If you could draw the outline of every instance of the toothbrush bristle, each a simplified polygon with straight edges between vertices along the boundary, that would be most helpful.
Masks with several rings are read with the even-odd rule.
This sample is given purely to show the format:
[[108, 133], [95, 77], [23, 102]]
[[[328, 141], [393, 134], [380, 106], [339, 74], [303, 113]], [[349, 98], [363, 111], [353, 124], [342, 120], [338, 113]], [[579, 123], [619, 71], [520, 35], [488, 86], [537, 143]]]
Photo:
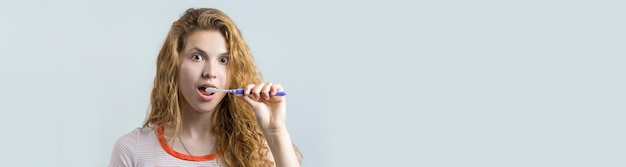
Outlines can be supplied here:
[[205, 91], [210, 93], [214, 93], [218, 91], [217, 90], [216, 88], [206, 88]]

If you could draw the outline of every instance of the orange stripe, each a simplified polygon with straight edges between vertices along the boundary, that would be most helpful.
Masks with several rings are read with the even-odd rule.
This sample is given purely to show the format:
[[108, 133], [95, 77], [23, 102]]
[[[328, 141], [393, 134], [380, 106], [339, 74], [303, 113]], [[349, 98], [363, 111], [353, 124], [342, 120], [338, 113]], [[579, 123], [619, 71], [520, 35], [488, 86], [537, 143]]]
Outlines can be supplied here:
[[215, 153], [212, 153], [207, 155], [201, 156], [196, 156], [180, 153], [174, 150], [168, 146], [163, 133], [164, 129], [163, 126], [158, 126], [158, 139], [161, 147], [169, 154], [177, 158], [184, 160], [200, 162], [201, 161], [207, 161], [216, 159], [219, 156]]

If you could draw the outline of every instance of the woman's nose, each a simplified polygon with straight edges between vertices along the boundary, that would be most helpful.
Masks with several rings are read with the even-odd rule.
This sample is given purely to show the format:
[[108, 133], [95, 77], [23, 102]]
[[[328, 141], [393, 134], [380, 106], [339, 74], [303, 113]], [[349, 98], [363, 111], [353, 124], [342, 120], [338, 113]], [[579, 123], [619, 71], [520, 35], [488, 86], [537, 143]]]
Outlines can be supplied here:
[[203, 73], [203, 77], [211, 79], [216, 78], [215, 70], [214, 68], [216, 65], [211, 61], [207, 61], [207, 63], [205, 65]]
[[206, 71], [203, 73], [203, 77], [211, 79], [216, 78], [216, 75], [210, 72]]

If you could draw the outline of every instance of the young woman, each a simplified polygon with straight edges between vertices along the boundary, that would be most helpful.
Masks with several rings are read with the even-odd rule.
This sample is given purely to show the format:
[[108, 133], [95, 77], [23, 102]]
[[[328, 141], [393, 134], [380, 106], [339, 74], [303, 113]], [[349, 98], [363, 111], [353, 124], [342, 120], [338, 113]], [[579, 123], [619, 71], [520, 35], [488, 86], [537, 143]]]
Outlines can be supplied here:
[[[246, 166], [300, 166], [301, 155], [292, 143], [286, 125], [286, 96], [275, 96], [277, 91], [284, 91], [281, 85], [263, 81], [248, 47], [235, 24], [227, 15], [217, 9], [203, 8], [201, 9], [188, 9], [180, 19], [174, 22], [157, 58], [157, 69], [151, 96], [150, 112], [142, 128], [138, 128], [120, 138], [116, 143], [111, 157], [110, 166], [227, 166], [231, 167]], [[233, 89], [242, 88], [246, 94], [239, 95], [220, 92], [208, 93], [204, 88]]]

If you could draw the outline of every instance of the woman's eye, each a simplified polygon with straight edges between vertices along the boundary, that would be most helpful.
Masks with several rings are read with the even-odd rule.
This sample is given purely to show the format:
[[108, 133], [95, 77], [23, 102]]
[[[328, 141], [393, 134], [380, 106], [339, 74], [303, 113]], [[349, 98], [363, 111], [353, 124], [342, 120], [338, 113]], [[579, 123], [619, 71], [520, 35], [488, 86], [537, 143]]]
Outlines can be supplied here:
[[222, 57], [219, 59], [221, 63], [225, 63], [224, 64], [228, 62], [228, 58], [226, 57]]
[[200, 61], [204, 59], [201, 55], [197, 54], [193, 54], [195, 55], [192, 55], [192, 59], [195, 60]]

